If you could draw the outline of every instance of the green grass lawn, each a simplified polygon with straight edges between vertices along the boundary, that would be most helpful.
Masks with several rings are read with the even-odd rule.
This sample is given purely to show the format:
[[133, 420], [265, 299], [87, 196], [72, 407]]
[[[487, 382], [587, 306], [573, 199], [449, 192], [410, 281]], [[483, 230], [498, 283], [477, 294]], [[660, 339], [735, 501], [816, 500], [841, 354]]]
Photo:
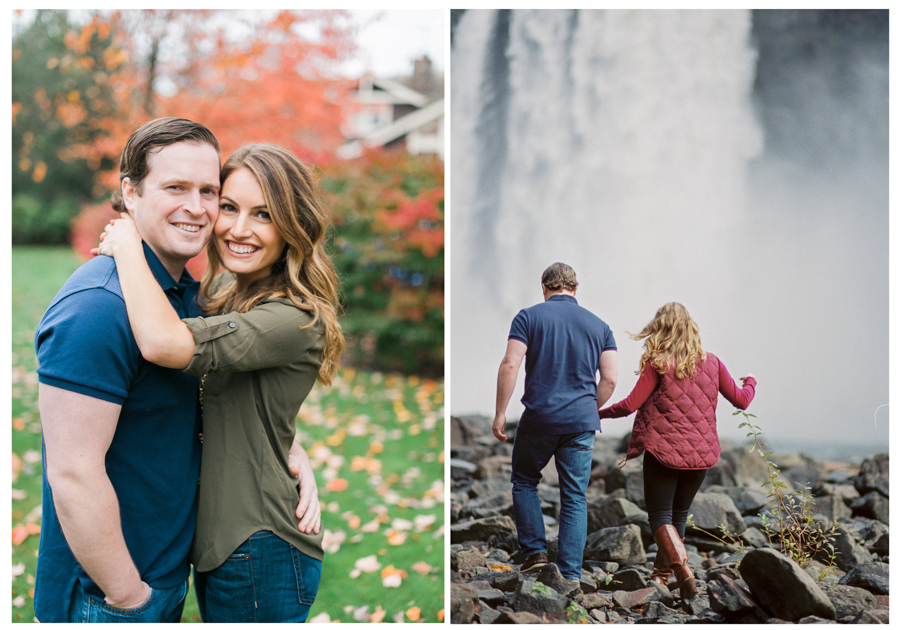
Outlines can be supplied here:
[[[330, 388], [317, 384], [298, 415], [298, 431], [316, 469], [323, 511], [326, 551], [320, 589], [309, 619], [317, 621], [405, 621], [436, 622], [443, 619], [443, 381], [344, 368]], [[36, 325], [60, 286], [80, 263], [69, 248], [14, 247], [13, 252], [12, 298], [12, 514], [13, 539], [12, 621], [33, 622], [33, 593], [41, 515], [41, 439], [33, 342]], [[200, 621], [195, 598], [191, 589], [182, 622]]]

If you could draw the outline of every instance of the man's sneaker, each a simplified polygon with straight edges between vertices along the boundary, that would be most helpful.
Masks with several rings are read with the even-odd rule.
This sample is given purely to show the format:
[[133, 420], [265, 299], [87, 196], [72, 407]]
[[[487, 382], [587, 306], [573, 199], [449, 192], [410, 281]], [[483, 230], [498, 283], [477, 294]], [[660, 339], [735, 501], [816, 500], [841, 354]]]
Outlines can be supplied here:
[[520, 569], [521, 572], [528, 573], [538, 572], [542, 568], [548, 564], [548, 559], [547, 554], [542, 551], [531, 556], [525, 560]]

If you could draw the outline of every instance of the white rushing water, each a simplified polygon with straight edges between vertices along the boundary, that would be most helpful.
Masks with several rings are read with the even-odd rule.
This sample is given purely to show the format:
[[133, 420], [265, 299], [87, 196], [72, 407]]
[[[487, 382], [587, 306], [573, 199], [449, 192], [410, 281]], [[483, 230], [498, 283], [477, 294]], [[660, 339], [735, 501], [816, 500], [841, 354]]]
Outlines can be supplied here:
[[[663, 302], [683, 302], [700, 325], [705, 347], [722, 357], [735, 377], [752, 370], [761, 381], [761, 389], [772, 386], [763, 378], [790, 378], [790, 370], [766, 369], [771, 356], [753, 350], [778, 338], [760, 317], [761, 306], [792, 285], [768, 285], [750, 277], [749, 261], [761, 264], [772, 257], [762, 248], [752, 249], [743, 241], [752, 217], [748, 184], [752, 162], [763, 154], [763, 132], [754, 117], [752, 99], [756, 57], [751, 40], [750, 11], [469, 11], [457, 25], [452, 59], [451, 318], [451, 414], [493, 414], [497, 367], [505, 349], [509, 324], [519, 309], [540, 302], [540, 272], [557, 260], [574, 266], [580, 281], [578, 301], [612, 326], [619, 348], [620, 378], [614, 401], [630, 392], [641, 348], [624, 333], [639, 331]], [[630, 421], [606, 421], [603, 430], [615, 434], [630, 430]], [[508, 417], [519, 416], [522, 375]], [[796, 409], [785, 409], [781, 399], [778, 407], [787, 419], [808, 403], [798, 399]], [[788, 236], [783, 248], [814, 247], [815, 243], [791, 241]], [[730, 405], [722, 404], [719, 424], [730, 415]], [[743, 436], [743, 432], [724, 427], [722, 436]], [[758, 287], [757, 295], [747, 293], [747, 284]], [[773, 279], [785, 269], [766, 270]]]

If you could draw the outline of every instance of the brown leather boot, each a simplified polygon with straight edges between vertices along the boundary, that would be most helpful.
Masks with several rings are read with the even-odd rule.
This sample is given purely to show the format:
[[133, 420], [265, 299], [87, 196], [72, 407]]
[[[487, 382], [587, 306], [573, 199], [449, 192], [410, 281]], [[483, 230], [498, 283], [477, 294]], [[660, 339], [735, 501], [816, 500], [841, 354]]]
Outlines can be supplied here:
[[669, 579], [673, 572], [670, 567], [668, 560], [661, 546], [658, 545], [658, 548], [654, 562], [653, 570], [649, 580], [668, 587]]
[[693, 574], [688, 564], [687, 555], [685, 548], [675, 528], [671, 525], [663, 525], [654, 532], [654, 537], [660, 550], [664, 553], [670, 567], [674, 572], [679, 584], [682, 598], [687, 599], [694, 597], [699, 594]]

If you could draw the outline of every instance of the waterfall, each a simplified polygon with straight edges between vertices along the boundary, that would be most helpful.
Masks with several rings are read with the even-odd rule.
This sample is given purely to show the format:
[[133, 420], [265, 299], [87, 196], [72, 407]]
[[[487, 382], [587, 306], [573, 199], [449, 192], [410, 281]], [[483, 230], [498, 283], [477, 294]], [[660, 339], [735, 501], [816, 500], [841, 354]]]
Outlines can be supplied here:
[[[498, 368], [515, 312], [541, 301], [540, 273], [555, 260], [573, 265], [579, 277], [578, 302], [609, 323], [618, 343], [619, 383], [612, 401], [624, 398], [634, 385], [641, 346], [625, 333], [638, 331], [665, 301], [683, 302], [699, 325], [704, 347], [721, 357], [735, 378], [751, 370], [760, 381], [753, 408], [768, 438], [806, 444], [813, 439], [886, 447], [888, 418], [888, 393], [888, 320], [887, 13], [850, 11], [468, 10], [456, 22], [452, 57], [450, 197], [450, 412], [492, 414]], [[719, 404], [719, 432], [725, 439], [744, 440], [727, 402]], [[619, 436], [631, 428], [630, 420], [604, 421], [604, 432]], [[507, 417], [518, 418], [523, 379], [521, 374]]]
[[[580, 302], [608, 321], [611, 315], [637, 329], [661, 304], [687, 292], [703, 302], [728, 270], [721, 258], [722, 233], [743, 210], [748, 162], [762, 150], [762, 135], [754, 119], [751, 102], [755, 57], [749, 42], [751, 24], [749, 11], [644, 11], [517, 10], [513, 11], [467, 11], [458, 25], [452, 60], [452, 266], [451, 361], [454, 410], [490, 412], [495, 379], [492, 374], [502, 355], [509, 323], [517, 310], [540, 301], [539, 281], [542, 270], [557, 259], [572, 265], [580, 276]], [[619, 326], [614, 328], [620, 345], [627, 341]], [[483, 360], [473, 361], [472, 354], [484, 353]]]

